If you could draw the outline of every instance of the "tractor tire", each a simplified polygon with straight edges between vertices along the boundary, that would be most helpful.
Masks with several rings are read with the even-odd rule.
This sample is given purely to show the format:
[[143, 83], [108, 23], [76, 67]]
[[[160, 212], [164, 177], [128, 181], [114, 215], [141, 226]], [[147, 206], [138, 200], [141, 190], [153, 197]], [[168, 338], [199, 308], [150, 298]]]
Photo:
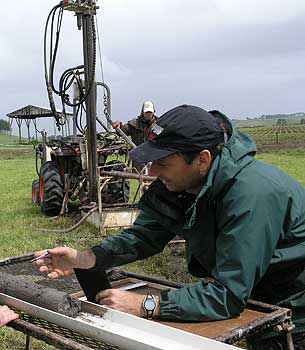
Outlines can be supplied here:
[[40, 171], [39, 190], [39, 197], [41, 210], [45, 215], [50, 216], [55, 216], [59, 214], [61, 209], [64, 196], [64, 186], [63, 181], [58, 168], [55, 162], [49, 161], [44, 163], [41, 167]]
[[[115, 182], [111, 183], [111, 181], [106, 187], [106, 189], [107, 193], [105, 197], [105, 202], [109, 204], [118, 203], [128, 203], [130, 195], [130, 181], [127, 179], [123, 179], [117, 178]], [[116, 160], [111, 160], [106, 163], [107, 167], [106, 170], [109, 171], [124, 171], [127, 165], [120, 161]]]
[[32, 203], [35, 204], [39, 205], [40, 201], [39, 200], [39, 180], [33, 180], [32, 185]]

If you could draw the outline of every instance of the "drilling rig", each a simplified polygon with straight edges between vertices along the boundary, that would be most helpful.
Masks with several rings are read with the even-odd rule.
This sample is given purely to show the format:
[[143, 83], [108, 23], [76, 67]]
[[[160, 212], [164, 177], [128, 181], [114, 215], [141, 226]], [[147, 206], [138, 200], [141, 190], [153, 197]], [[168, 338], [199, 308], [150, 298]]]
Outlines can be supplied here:
[[[120, 128], [113, 129], [111, 115], [111, 96], [110, 89], [104, 81], [98, 83], [95, 78], [97, 48], [97, 32], [98, 24], [96, 18], [97, 4], [95, 0], [65, 0], [53, 7], [48, 16], [45, 27], [44, 36], [44, 58], [45, 78], [50, 106], [59, 130], [67, 123], [67, 107], [73, 108], [73, 135], [66, 137], [47, 137], [44, 133], [43, 141], [36, 149], [36, 168], [39, 179], [32, 182], [32, 201], [40, 206], [43, 213], [50, 216], [65, 214], [68, 210], [68, 202], [78, 200], [83, 211], [89, 211], [98, 209], [99, 216], [108, 213], [108, 217], [116, 222], [115, 227], [125, 227], [125, 223], [120, 224], [120, 218], [128, 216], [130, 221], [127, 226], [132, 223], [136, 215], [134, 203], [139, 193], [144, 189], [144, 181], [151, 181], [151, 178], [133, 168], [128, 156], [129, 149], [135, 146]], [[62, 73], [57, 87], [54, 81], [54, 75], [64, 13], [68, 11], [75, 13], [77, 28], [82, 31], [83, 43], [83, 64], [67, 69]], [[97, 93], [99, 88], [103, 90], [101, 101], [104, 108], [102, 117], [97, 115]], [[131, 199], [130, 183], [131, 179], [138, 181], [137, 188]], [[53, 95], [57, 95], [61, 102], [61, 113], [57, 112]], [[97, 133], [97, 122], [103, 127], [103, 132]], [[82, 120], [84, 113], [86, 117], [84, 125]], [[38, 164], [40, 159], [41, 165], [39, 170]], [[105, 223], [105, 217], [101, 220]]]

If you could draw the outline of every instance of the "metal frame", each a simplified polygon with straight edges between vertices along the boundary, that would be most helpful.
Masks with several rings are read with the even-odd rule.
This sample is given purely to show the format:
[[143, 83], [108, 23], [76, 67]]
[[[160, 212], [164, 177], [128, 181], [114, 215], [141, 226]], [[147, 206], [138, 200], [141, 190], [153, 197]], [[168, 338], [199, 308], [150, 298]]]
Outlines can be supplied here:
[[[8, 324], [14, 328], [27, 334], [26, 349], [31, 349], [30, 337], [33, 336], [52, 345], [56, 344], [59, 349], [87, 350], [92, 349], [104, 349], [108, 340], [107, 331], [103, 336], [90, 333], [92, 329], [84, 332], [84, 323], [80, 326], [77, 320], [56, 313], [8, 296], [0, 293], [0, 302], [21, 311], [21, 319]], [[291, 310], [257, 301], [249, 300], [247, 310], [258, 312], [254, 317], [245, 318], [229, 327], [225, 325], [221, 326], [221, 321], [217, 332], [211, 331], [211, 322], [206, 329], [200, 329], [195, 323], [193, 327], [186, 323], [183, 332], [187, 334], [195, 333], [205, 336], [210, 333], [209, 338], [229, 344], [233, 344], [244, 339], [250, 338], [261, 332], [272, 328], [287, 335], [287, 345], [289, 350], [293, 350], [293, 343], [291, 334], [293, 327], [291, 320]], [[113, 288], [126, 289], [135, 289], [136, 293], [145, 294], [147, 290], [154, 290], [158, 293], [167, 288], [174, 289], [181, 288], [183, 284], [113, 268], [107, 272]], [[113, 330], [120, 332], [120, 329], [132, 325], [135, 333], [142, 329], [141, 324], [148, 322], [150, 329], [155, 322], [149, 321], [117, 311], [83, 301], [81, 291], [70, 296], [82, 300], [82, 311], [92, 314], [103, 315], [109, 315], [104, 317], [117, 325]], [[23, 256], [11, 257], [0, 261], [0, 266], [7, 267], [14, 264], [27, 262], [33, 258], [33, 252]], [[181, 328], [179, 324], [173, 323], [166, 323], [167, 326]], [[127, 334], [115, 333], [119, 338]], [[133, 338], [132, 328], [127, 336], [132, 334], [131, 341]], [[102, 328], [113, 333], [110, 325], [109, 329]], [[111, 342], [115, 347], [120, 344]], [[83, 323], [85, 317], [81, 317]], [[152, 338], [150, 333], [147, 337]], [[215, 327], [219, 323], [215, 322]], [[136, 349], [133, 345], [132, 349]]]
[[148, 176], [134, 173], [118, 171], [107, 171], [103, 170], [103, 167], [98, 167], [97, 170], [98, 176], [97, 180], [98, 208], [98, 213], [92, 214], [94, 215], [87, 219], [96, 226], [98, 226], [102, 235], [104, 237], [106, 229], [111, 229], [128, 227], [132, 226], [133, 223], [137, 216], [139, 212], [134, 203], [128, 204], [117, 204], [103, 205], [102, 200], [102, 192], [104, 188], [113, 178], [117, 177], [125, 179], [133, 179], [138, 180], [139, 183], [138, 188], [136, 193], [143, 191], [144, 183], [154, 181], [155, 177]]
[[42, 319], [82, 335], [124, 350], [166, 350], [170, 349], [189, 350], [196, 350], [206, 348], [210, 350], [233, 350], [238, 348], [231, 345], [224, 344], [212, 339], [206, 338], [158, 323], [92, 303], [86, 301], [82, 301], [82, 311], [75, 319], [40, 307], [23, 301], [7, 295], [0, 293], [0, 302], [36, 318]]
[[54, 346], [58, 349], [63, 350], [92, 350], [92, 348], [88, 347], [73, 340], [60, 335], [43, 328], [31, 323], [21, 319], [10, 322], [8, 326], [16, 330], [26, 334], [26, 341], [25, 350], [32, 350], [32, 337], [37, 339], [43, 341], [48, 344]]
[[248, 308], [266, 313], [266, 315], [264, 318], [260, 318], [252, 322], [250, 326], [244, 327], [240, 327], [236, 329], [222, 335], [214, 338], [216, 340], [230, 344], [236, 343], [238, 341], [256, 333], [257, 333], [257, 330], [262, 331], [275, 326], [280, 326], [278, 330], [279, 332], [282, 331], [289, 333], [294, 329], [291, 320], [291, 310], [273, 305], [268, 304], [253, 300], [249, 300], [247, 304]]
[[[44, 328], [32, 323], [29, 317], [30, 322], [25, 319], [17, 320], [10, 323], [9, 326], [17, 330], [27, 334], [26, 349], [31, 349], [29, 337], [34, 337], [60, 349], [79, 350], [104, 349], [113, 349], [113, 347], [107, 347], [104, 342], [110, 339], [98, 336], [98, 343], [93, 342], [97, 335], [92, 337], [91, 331], [86, 330], [84, 336], [84, 325], [82, 324], [80, 328], [70, 324], [74, 319], [64, 316], [61, 324], [56, 318], [58, 314], [35, 306], [25, 303], [27, 307], [21, 306], [24, 311], [34, 314], [36, 321], [41, 315], [39, 310], [37, 313], [37, 308], [43, 311], [43, 318], [56, 323], [55, 328], [59, 329], [59, 334], [49, 329]], [[291, 334], [291, 315], [289, 310], [266, 304], [254, 301], [250, 301], [247, 305], [257, 311], [266, 312], [267, 315], [244, 326], [238, 328], [219, 336], [210, 338], [217, 341], [229, 344], [233, 344], [268, 328], [276, 326], [280, 331], [284, 331], [287, 335], [288, 346], [287, 349], [292, 350], [293, 344]], [[126, 332], [133, 339], [134, 335], [134, 331], [139, 332], [142, 328], [143, 323], [148, 322], [149, 332], [148, 338], [152, 341], [152, 335], [151, 331], [152, 323], [148, 321], [129, 315], [125, 318], [126, 314], [118, 312], [93, 304], [87, 302], [83, 302], [83, 311], [92, 314], [103, 314], [108, 313], [108, 319], [115, 323], [118, 321], [116, 329], [124, 328]], [[5, 297], [6, 304], [12, 307], [20, 309], [20, 301], [12, 297]], [[138, 349], [145, 350], [147, 347], [137, 347], [133, 344], [131, 349]], [[74, 340], [78, 338], [83, 340], [80, 344]], [[90, 324], [95, 320], [90, 318], [87, 320]], [[103, 340], [104, 345], [99, 345], [99, 341]], [[71, 330], [71, 338], [69, 338], [69, 331], [67, 329]], [[87, 346], [90, 342], [96, 345]], [[2, 297], [0, 293], [0, 301], [3, 302]], [[86, 323], [86, 316], [82, 321]], [[47, 317], [45, 317], [45, 311], [47, 311]], [[119, 332], [116, 336], [122, 336]], [[120, 346], [117, 342], [114, 346]], [[213, 349], [209, 345], [208, 349]], [[125, 326], [129, 327], [127, 331]], [[182, 349], [181, 346], [176, 348]], [[154, 322], [152, 324], [159, 324]], [[132, 323], [132, 330], [130, 327]], [[188, 334], [190, 333], [182, 332]]]

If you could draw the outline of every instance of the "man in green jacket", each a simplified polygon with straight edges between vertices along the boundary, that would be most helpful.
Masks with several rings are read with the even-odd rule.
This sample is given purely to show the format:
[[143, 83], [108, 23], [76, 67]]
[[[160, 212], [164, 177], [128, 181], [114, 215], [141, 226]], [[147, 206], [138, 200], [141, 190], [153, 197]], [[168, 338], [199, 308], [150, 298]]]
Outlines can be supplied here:
[[[199, 107], [184, 105], [170, 110], [159, 119], [153, 130], [155, 136], [130, 152], [131, 157], [138, 163], [152, 162], [151, 173], [158, 178], [143, 195], [139, 203], [140, 213], [132, 228], [123, 230], [120, 234], [103, 240], [100, 245], [81, 252], [65, 247], [50, 249], [51, 258], [37, 261], [41, 271], [49, 272], [49, 276], [53, 278], [70, 274], [74, 268], [89, 269], [107, 269], [147, 258], [162, 251], [166, 244], [178, 233], [186, 239], [186, 253], [189, 273], [201, 279], [195, 283], [186, 285], [180, 290], [163, 292], [160, 297], [145, 297], [118, 290], [105, 290], [96, 296], [97, 301], [108, 306], [138, 315], [148, 315], [162, 319], [189, 321], [202, 321], [221, 320], [236, 317], [243, 311], [250, 297], [292, 309], [296, 330], [294, 337], [296, 349], [304, 349], [305, 301], [305, 190], [299, 183], [277, 168], [255, 159], [256, 147], [249, 137], [235, 130], [224, 115], [216, 111], [209, 113]], [[284, 337], [276, 336], [256, 346], [257, 349], [284, 349]]]

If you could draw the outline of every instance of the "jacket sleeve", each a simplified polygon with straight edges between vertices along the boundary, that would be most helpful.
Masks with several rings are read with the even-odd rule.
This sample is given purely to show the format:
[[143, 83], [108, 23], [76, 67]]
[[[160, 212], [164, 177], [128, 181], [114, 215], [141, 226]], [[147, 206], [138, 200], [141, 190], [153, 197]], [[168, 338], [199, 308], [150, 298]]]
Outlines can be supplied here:
[[161, 298], [161, 318], [176, 319], [190, 321], [197, 321], [220, 320], [238, 316], [245, 306], [253, 288], [265, 273], [269, 265], [278, 240], [283, 228], [287, 205], [287, 194], [272, 190], [268, 185], [259, 184], [260, 188], [251, 187], [251, 182], [242, 182], [236, 186], [232, 186], [225, 196], [218, 204], [216, 210], [216, 216], [218, 231], [216, 243], [216, 256], [215, 267], [211, 272], [212, 281], [204, 280], [194, 284], [186, 286], [179, 290], [164, 293]]
[[126, 135], [130, 135], [130, 125], [127, 123], [123, 124], [123, 122], [120, 127], [120, 128]]
[[93, 253], [96, 255], [96, 264], [95, 268], [107, 269], [147, 258], [162, 251], [167, 243], [174, 237], [173, 233], [169, 232], [155, 220], [143, 211], [142, 210], [131, 228], [123, 230], [120, 234], [112, 236], [102, 241], [101, 244], [92, 248]]

